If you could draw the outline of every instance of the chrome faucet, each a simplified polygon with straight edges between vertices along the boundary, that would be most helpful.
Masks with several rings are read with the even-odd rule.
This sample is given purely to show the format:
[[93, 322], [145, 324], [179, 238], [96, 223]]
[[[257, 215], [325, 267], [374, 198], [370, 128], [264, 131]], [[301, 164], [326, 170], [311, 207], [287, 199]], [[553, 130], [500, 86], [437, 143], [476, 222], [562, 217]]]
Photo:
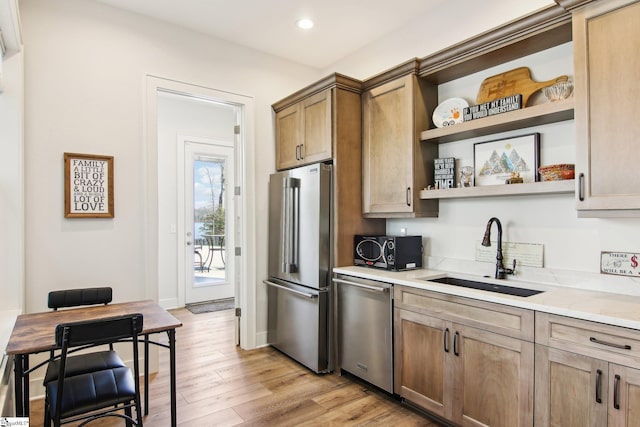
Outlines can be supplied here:
[[514, 258], [512, 270], [503, 266], [502, 241], [502, 228], [500, 220], [496, 217], [492, 217], [488, 222], [484, 235], [484, 237], [481, 244], [486, 247], [491, 246], [490, 235], [492, 225], [495, 221], [498, 229], [497, 246], [495, 279], [505, 279], [505, 274], [515, 274], [516, 262]]

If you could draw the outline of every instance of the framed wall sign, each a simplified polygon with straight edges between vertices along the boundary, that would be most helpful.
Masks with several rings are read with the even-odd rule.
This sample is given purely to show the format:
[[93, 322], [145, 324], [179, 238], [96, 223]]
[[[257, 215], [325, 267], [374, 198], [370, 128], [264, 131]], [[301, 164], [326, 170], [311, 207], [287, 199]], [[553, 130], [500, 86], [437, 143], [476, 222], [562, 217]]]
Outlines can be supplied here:
[[113, 164], [114, 160], [113, 156], [107, 156], [71, 153], [64, 153], [65, 218], [114, 218]]
[[474, 177], [476, 186], [505, 184], [505, 181], [511, 177], [513, 173], [518, 173], [525, 183], [538, 182], [539, 152], [539, 133], [520, 136], [474, 144]]

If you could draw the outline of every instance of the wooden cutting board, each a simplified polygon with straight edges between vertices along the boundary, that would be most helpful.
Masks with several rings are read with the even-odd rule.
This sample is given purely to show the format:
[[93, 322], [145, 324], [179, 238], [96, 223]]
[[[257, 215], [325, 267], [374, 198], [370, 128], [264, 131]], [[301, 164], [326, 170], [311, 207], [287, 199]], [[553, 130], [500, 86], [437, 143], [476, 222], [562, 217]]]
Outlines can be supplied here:
[[532, 94], [541, 89], [560, 82], [564, 82], [568, 80], [568, 76], [564, 75], [548, 81], [540, 82], [536, 82], [531, 79], [530, 71], [528, 67], [521, 67], [485, 79], [481, 84], [476, 101], [476, 105], [516, 94], [522, 94], [522, 108], [526, 107], [528, 99]]

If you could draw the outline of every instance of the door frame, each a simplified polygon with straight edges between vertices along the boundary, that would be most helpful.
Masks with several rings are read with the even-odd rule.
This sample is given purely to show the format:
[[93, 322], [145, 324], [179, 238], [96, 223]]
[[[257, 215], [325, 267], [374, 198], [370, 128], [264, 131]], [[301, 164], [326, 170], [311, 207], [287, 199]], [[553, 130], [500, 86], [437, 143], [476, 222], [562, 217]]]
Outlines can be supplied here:
[[144, 79], [146, 87], [143, 110], [143, 134], [146, 171], [141, 173], [146, 195], [143, 217], [146, 226], [144, 230], [144, 257], [145, 295], [155, 301], [159, 300], [159, 264], [158, 175], [157, 93], [162, 90], [188, 96], [236, 104], [242, 108], [242, 127], [238, 140], [242, 170], [237, 176], [236, 186], [240, 188], [239, 203], [242, 219], [236, 224], [241, 237], [236, 244], [240, 249], [242, 256], [236, 258], [236, 274], [239, 279], [239, 291], [236, 305], [241, 311], [239, 326], [241, 349], [256, 349], [256, 282], [255, 259], [255, 199], [249, 196], [255, 194], [255, 170], [254, 101], [252, 97], [232, 93], [147, 74]]

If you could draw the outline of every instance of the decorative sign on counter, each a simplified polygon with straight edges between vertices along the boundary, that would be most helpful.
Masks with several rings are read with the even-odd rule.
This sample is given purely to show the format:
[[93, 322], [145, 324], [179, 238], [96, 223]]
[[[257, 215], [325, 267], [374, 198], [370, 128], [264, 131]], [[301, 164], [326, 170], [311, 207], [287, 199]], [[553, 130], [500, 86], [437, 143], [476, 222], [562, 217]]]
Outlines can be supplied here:
[[114, 218], [114, 199], [113, 156], [105, 156], [70, 153], [64, 153], [65, 218]]
[[434, 181], [436, 189], [442, 189], [455, 188], [456, 184], [455, 158], [451, 157], [452, 158], [442, 158], [434, 159]]
[[[513, 258], [517, 260], [517, 265], [522, 266], [543, 267], [543, 257], [544, 245], [540, 244], [521, 243], [513, 242], [503, 242], [502, 246], [503, 252], [503, 265], [510, 268], [513, 262]], [[492, 241], [489, 247], [482, 246], [480, 241], [476, 241], [475, 261], [494, 263], [496, 262], [496, 255], [497, 241]]]
[[522, 94], [517, 94], [476, 105], [464, 108], [463, 113], [464, 122], [495, 115], [511, 111], [517, 110], [522, 108]]
[[614, 252], [603, 252], [601, 254], [601, 262], [600, 273], [605, 274], [620, 275], [627, 276], [640, 277], [640, 254], [636, 253]]

